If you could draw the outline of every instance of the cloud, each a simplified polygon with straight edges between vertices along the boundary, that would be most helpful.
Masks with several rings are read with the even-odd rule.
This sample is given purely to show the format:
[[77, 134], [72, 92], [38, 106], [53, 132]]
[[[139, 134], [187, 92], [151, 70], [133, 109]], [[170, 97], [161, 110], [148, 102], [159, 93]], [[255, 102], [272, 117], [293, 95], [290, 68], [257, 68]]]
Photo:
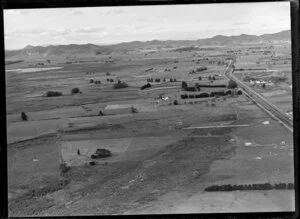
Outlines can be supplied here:
[[52, 36], [57, 36], [66, 35], [72, 32], [68, 29], [64, 29], [50, 30], [42, 29], [38, 28], [40, 29], [27, 29], [14, 31], [10, 33], [6, 33], [5, 36], [10, 37], [32, 37], [47, 36], [45, 35]]
[[78, 29], [74, 32], [79, 33], [89, 34], [92, 33], [98, 33], [103, 32], [107, 29], [103, 28], [98, 28], [86, 27], [84, 28]]

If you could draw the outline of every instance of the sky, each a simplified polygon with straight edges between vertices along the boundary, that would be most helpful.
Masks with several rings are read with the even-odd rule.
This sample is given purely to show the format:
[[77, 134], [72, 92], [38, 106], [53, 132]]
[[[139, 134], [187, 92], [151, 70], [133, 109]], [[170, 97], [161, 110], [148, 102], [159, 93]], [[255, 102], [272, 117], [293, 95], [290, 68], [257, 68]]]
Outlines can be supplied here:
[[32, 9], [4, 10], [4, 24], [5, 50], [15, 49], [19, 49], [29, 45], [35, 46], [40, 45], [79, 44], [91, 43], [96, 44], [114, 44], [122, 42], [158, 40], [191, 40], [212, 37], [216, 35], [234, 35], [247, 34], [260, 35], [266, 33], [275, 33], [284, 30], [290, 29], [290, 2], [275, 2], [263, 3], [258, 3], [203, 4], [187, 5], [132, 6], [112, 7], [53, 8], [51, 9]]

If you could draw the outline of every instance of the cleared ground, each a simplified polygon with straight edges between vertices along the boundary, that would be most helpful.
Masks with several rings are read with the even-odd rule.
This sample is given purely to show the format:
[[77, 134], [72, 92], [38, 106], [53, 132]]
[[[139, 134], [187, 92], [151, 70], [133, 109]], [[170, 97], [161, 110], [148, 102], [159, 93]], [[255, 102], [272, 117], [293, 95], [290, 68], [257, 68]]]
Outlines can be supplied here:
[[[41, 72], [6, 72], [7, 83], [7, 108], [8, 146], [9, 208], [10, 216], [39, 215], [37, 216], [68, 215], [116, 214], [220, 212], [262, 211], [292, 211], [294, 207], [294, 190], [278, 191], [220, 192], [203, 192], [208, 185], [293, 182], [293, 135], [266, 114], [244, 95], [195, 99], [180, 99], [181, 93], [197, 93], [227, 90], [227, 88], [201, 88], [201, 92], [182, 92], [180, 82], [185, 81], [192, 86], [197, 82], [201, 84], [227, 84], [227, 80], [221, 75], [226, 66], [202, 61], [196, 64], [198, 58], [206, 56], [213, 60], [219, 60], [218, 55], [227, 53], [225, 47], [214, 51], [188, 52], [179, 53], [162, 50], [145, 56], [143, 52], [132, 53], [130, 59], [128, 55], [114, 55], [115, 63], [104, 63], [101, 58], [90, 63], [63, 64], [58, 61], [46, 67], [63, 67]], [[271, 89], [262, 93], [282, 109], [290, 110], [290, 91], [276, 93]], [[238, 56], [236, 68], [256, 67], [257, 54]], [[96, 166], [89, 166], [90, 156], [98, 148], [111, 149], [112, 157], [96, 160]], [[133, 106], [137, 112], [104, 113], [114, 107]], [[60, 157], [72, 168], [66, 175], [61, 176], [59, 169]], [[249, 125], [244, 127], [197, 129], [183, 129], [188, 127], [221, 126], [228, 125]], [[150, 90], [140, 90], [141, 86], [147, 83], [147, 78], [161, 78], [159, 83], [153, 82]], [[128, 83], [129, 87], [122, 89], [113, 89], [112, 85], [119, 79]], [[49, 90], [62, 91], [63, 97], [48, 97], [42, 96]], [[10, 70], [29, 67], [28, 61], [7, 66]], [[189, 74], [198, 66], [207, 66], [208, 70], [195, 74]], [[78, 87], [83, 93], [74, 95], [70, 94], [72, 87]], [[22, 121], [20, 115], [22, 111], [26, 112], [29, 121]], [[101, 84], [90, 83], [90, 79], [101, 80]], [[218, 74], [212, 83], [207, 77]], [[169, 78], [176, 78], [178, 82], [169, 82]], [[107, 82], [107, 78], [114, 78], [114, 83]], [[251, 75], [253, 70], [246, 70], [247, 74]], [[246, 54], [248, 47], [241, 47]], [[179, 105], [174, 105], [174, 100], [178, 101]], [[35, 137], [36, 139], [18, 142]], [[99, 115], [100, 109], [105, 115]], [[286, 86], [282, 83], [275, 86]], [[164, 71], [167, 67], [172, 71]], [[81, 153], [77, 155], [78, 148]]]

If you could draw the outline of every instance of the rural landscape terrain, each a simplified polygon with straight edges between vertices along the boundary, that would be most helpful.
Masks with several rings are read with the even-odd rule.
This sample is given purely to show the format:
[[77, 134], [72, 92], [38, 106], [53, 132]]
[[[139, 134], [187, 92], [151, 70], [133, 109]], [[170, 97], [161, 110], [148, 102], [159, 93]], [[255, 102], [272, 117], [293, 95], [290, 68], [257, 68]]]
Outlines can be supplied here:
[[220, 35], [210, 38], [196, 40], [140, 41], [110, 45], [80, 44], [39, 46], [28, 45], [24, 49], [5, 51], [7, 130], [9, 216], [43, 216], [66, 215], [183, 213], [240, 212], [262, 212], [293, 211], [295, 207], [294, 186], [294, 168], [291, 54], [291, 34], [288, 30], [272, 34], [228, 36]]

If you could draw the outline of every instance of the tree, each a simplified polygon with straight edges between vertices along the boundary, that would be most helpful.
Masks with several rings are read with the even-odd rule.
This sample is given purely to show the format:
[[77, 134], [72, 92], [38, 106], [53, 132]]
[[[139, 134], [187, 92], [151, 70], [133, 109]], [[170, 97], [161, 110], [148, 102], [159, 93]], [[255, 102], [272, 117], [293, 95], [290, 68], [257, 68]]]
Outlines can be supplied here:
[[74, 88], [71, 90], [71, 94], [75, 94], [80, 92], [79, 88]]
[[216, 80], [216, 79], [213, 75], [212, 80]]
[[27, 114], [26, 116], [25, 112], [21, 112], [21, 117], [23, 121], [27, 121], [28, 119]]
[[170, 78], [170, 82], [173, 82], [173, 80], [174, 79]]
[[184, 81], [182, 81], [182, 89], [184, 89], [185, 90], [188, 86], [186, 82]]
[[128, 87], [127, 83], [123, 82], [122, 83], [119, 79], [118, 81], [115, 85], [114, 83], [114, 88], [116, 89], [120, 88], [124, 88]]
[[198, 80], [202, 80], [202, 77], [200, 76], [199, 75]]
[[237, 88], [237, 83], [234, 81], [230, 79], [228, 83], [228, 88], [231, 89]]
[[178, 101], [176, 100], [174, 100], [173, 103], [174, 105], [178, 105]]
[[210, 77], [212, 76], [207, 77], [209, 78], [209, 80], [213, 79]]

